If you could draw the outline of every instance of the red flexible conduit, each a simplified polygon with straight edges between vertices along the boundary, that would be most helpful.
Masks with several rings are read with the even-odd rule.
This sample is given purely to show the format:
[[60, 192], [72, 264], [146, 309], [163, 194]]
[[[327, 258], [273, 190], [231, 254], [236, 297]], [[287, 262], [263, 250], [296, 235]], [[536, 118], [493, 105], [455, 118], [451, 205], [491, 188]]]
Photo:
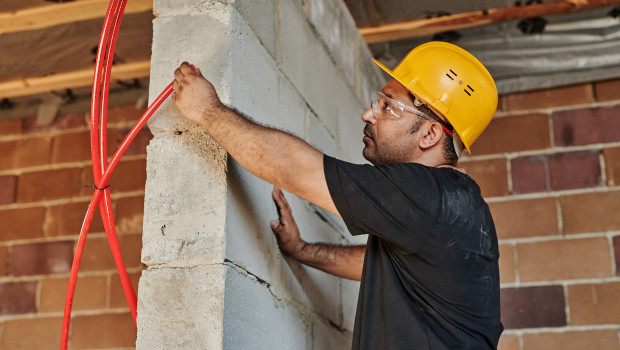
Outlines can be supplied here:
[[109, 186], [109, 179], [118, 162], [134, 138], [154, 112], [173, 91], [170, 83], [150, 106], [125, 138], [113, 156], [109, 164], [107, 162], [107, 107], [111, 70], [116, 42], [122, 17], [127, 0], [111, 0], [105, 18], [98, 48], [92, 92], [91, 115], [91, 151], [94, 179], [96, 189], [90, 202], [79, 236], [71, 271], [65, 305], [61, 338], [61, 350], [67, 349], [72, 306], [78, 272], [85, 242], [97, 205], [101, 205], [100, 212], [104, 226], [130, 310], [135, 324], [137, 299], [124, 265], [121, 254], [112, 213]]

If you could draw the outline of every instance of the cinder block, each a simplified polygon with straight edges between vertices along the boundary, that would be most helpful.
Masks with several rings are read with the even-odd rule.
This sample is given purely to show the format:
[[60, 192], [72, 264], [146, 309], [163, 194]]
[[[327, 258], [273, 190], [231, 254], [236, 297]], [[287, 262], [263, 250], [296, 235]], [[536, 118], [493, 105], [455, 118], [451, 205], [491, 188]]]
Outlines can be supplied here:
[[342, 324], [342, 308], [340, 300], [340, 279], [334, 276], [308, 266], [303, 265], [291, 258], [283, 256], [281, 262], [281, 279], [280, 284], [277, 289], [283, 295], [288, 295], [295, 300], [309, 309], [319, 314], [337, 324]]
[[[195, 11], [190, 14], [156, 18], [153, 22], [153, 39], [150, 82], [149, 87], [149, 105], [174, 78], [174, 71], [183, 61], [187, 61], [199, 67], [206, 78], [214, 85], [219, 96], [225, 103], [229, 102], [228, 87], [223, 83], [230, 71], [230, 62], [227, 55], [230, 49], [230, 8], [218, 2], [206, 4], [204, 9]], [[188, 121], [181, 116], [169, 97], [148, 122], [149, 127], [154, 135], [161, 133], [179, 130], [182, 131], [198, 127], [195, 123]], [[168, 0], [163, 2], [172, 6], [183, 7], [176, 1]]]
[[327, 323], [314, 317], [313, 322], [312, 338], [313, 342], [313, 349], [347, 350], [352, 348], [352, 333], [342, 331]]
[[310, 20], [313, 25], [327, 47], [331, 56], [335, 62], [343, 72], [348, 84], [351, 88], [355, 88], [356, 84], [355, 70], [356, 50], [356, 41], [358, 37], [361, 37], [357, 29], [355, 22], [343, 1], [335, 0], [309, 0], [310, 12]]
[[144, 216], [142, 262], [148, 265], [167, 263], [189, 266], [223, 260], [224, 242], [226, 187], [226, 156], [224, 151], [211, 139], [202, 132], [195, 133], [187, 132], [180, 135], [172, 135], [153, 139], [148, 148], [147, 177], [145, 192], [145, 212]]
[[276, 4], [275, 0], [263, 0], [259, 1], [253, 0], [235, 0], [233, 3], [236, 8], [243, 17], [246, 22], [256, 34], [264, 47], [268, 50], [272, 57], [276, 58]]
[[337, 116], [338, 118], [339, 132], [336, 136], [339, 147], [341, 151], [342, 159], [354, 163], [368, 163], [363, 157], [362, 152], [364, 145], [362, 141], [363, 133], [363, 129], [365, 125], [361, 118], [362, 113], [370, 106], [370, 100], [366, 101], [361, 105], [353, 90], [342, 91], [339, 99], [340, 105]]
[[230, 105], [260, 123], [277, 124], [278, 108], [278, 72], [275, 62], [252, 31], [236, 11], [231, 11], [231, 25], [233, 29], [231, 35], [229, 58], [229, 63], [231, 68], [229, 80]]
[[219, 264], [182, 269], [174, 268], [149, 269], [144, 271], [139, 283], [138, 308], [138, 323], [139, 327], [136, 348], [140, 350], [165, 349], [222, 349], [222, 342], [224, 303], [224, 268]]
[[300, 5], [290, 1], [280, 1], [280, 43], [282, 55], [281, 69], [304, 98], [314, 113], [325, 122], [326, 126], [337, 135], [337, 111], [339, 107], [339, 100], [340, 92], [337, 88], [337, 83], [342, 77], [335, 67], [327, 51], [312, 29]]
[[273, 295], [267, 285], [261, 283], [233, 268], [225, 267], [226, 283], [223, 322], [224, 327], [223, 336], [223, 349], [230, 349], [310, 349], [307, 343], [310, 336], [310, 324], [306, 320], [307, 316], [302, 314], [295, 307], [278, 297]]
[[372, 54], [361, 37], [357, 39], [360, 48], [358, 54], [358, 63], [359, 67], [358, 76], [359, 85], [356, 91], [358, 99], [363, 103], [365, 103], [369, 106], [371, 95], [374, 91], [382, 89], [390, 78], [387, 74], [382, 71], [372, 60]]
[[277, 122], [270, 126], [272, 126], [291, 133], [299, 137], [303, 138], [304, 135], [305, 119], [307, 109], [305, 101], [291, 84], [287, 77], [280, 73], [278, 79]]
[[338, 149], [337, 143], [334, 137], [334, 130], [329, 130], [327, 126], [312, 113], [307, 116], [308, 120], [308, 142], [323, 153], [333, 157], [338, 157], [340, 153]]
[[343, 328], [347, 329], [348, 331], [353, 332], [359, 292], [360, 288], [360, 282], [346, 279], [342, 279], [341, 284], [342, 296], [343, 322]]
[[228, 190], [226, 204], [226, 258], [236, 264], [245, 268], [253, 274], [273, 284], [279, 273], [278, 250], [269, 223], [273, 219], [277, 219], [277, 214], [275, 206], [271, 197], [272, 185], [256, 177], [245, 170], [236, 161], [230, 160], [228, 168], [228, 180], [227, 184]]

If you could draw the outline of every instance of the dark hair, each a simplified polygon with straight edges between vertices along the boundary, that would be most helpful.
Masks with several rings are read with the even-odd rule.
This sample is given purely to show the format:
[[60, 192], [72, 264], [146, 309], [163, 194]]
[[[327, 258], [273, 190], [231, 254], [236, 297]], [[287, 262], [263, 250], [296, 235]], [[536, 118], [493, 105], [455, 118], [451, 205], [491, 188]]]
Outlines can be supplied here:
[[456, 165], [458, 161], [458, 157], [454, 147], [453, 140], [453, 136], [446, 134], [445, 133], [443, 141], [443, 146], [444, 156], [447, 163], [449, 165], [455, 166]]

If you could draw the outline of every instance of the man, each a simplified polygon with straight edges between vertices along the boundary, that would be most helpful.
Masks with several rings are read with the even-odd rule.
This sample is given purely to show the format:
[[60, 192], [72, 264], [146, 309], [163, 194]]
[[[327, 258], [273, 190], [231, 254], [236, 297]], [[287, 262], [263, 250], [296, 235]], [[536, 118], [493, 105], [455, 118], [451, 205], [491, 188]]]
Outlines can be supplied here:
[[352, 235], [369, 234], [367, 246], [344, 247], [305, 243], [301, 240], [287, 203], [279, 189], [274, 189], [273, 195], [281, 213], [281, 223], [271, 223], [282, 251], [301, 262], [341, 277], [361, 280], [353, 340], [353, 349], [495, 349], [503, 328], [500, 322], [498, 252], [496, 233], [489, 210], [473, 180], [454, 167], [463, 148], [467, 150], [489, 123], [497, 104], [497, 92], [491, 76], [478, 60], [464, 50], [448, 43], [432, 42], [416, 47], [393, 71], [378, 63], [393, 78], [372, 98], [371, 107], [361, 115], [365, 123], [363, 156], [375, 166], [350, 164], [324, 155], [301, 140], [289, 134], [254, 124], [221, 104], [212, 85], [186, 63], [176, 70], [173, 100], [187, 119], [195, 121], [243, 166], [257, 176], [341, 216]]

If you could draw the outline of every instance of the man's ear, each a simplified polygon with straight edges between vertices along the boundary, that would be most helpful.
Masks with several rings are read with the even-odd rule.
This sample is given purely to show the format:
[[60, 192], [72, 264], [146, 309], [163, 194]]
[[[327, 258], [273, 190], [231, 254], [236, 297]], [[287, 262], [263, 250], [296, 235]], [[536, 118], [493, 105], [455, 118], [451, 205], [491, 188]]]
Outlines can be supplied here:
[[430, 122], [422, 126], [421, 130], [423, 133], [420, 139], [419, 144], [420, 148], [427, 149], [431, 148], [440, 142], [443, 135], [443, 130], [439, 123], [435, 122]]

